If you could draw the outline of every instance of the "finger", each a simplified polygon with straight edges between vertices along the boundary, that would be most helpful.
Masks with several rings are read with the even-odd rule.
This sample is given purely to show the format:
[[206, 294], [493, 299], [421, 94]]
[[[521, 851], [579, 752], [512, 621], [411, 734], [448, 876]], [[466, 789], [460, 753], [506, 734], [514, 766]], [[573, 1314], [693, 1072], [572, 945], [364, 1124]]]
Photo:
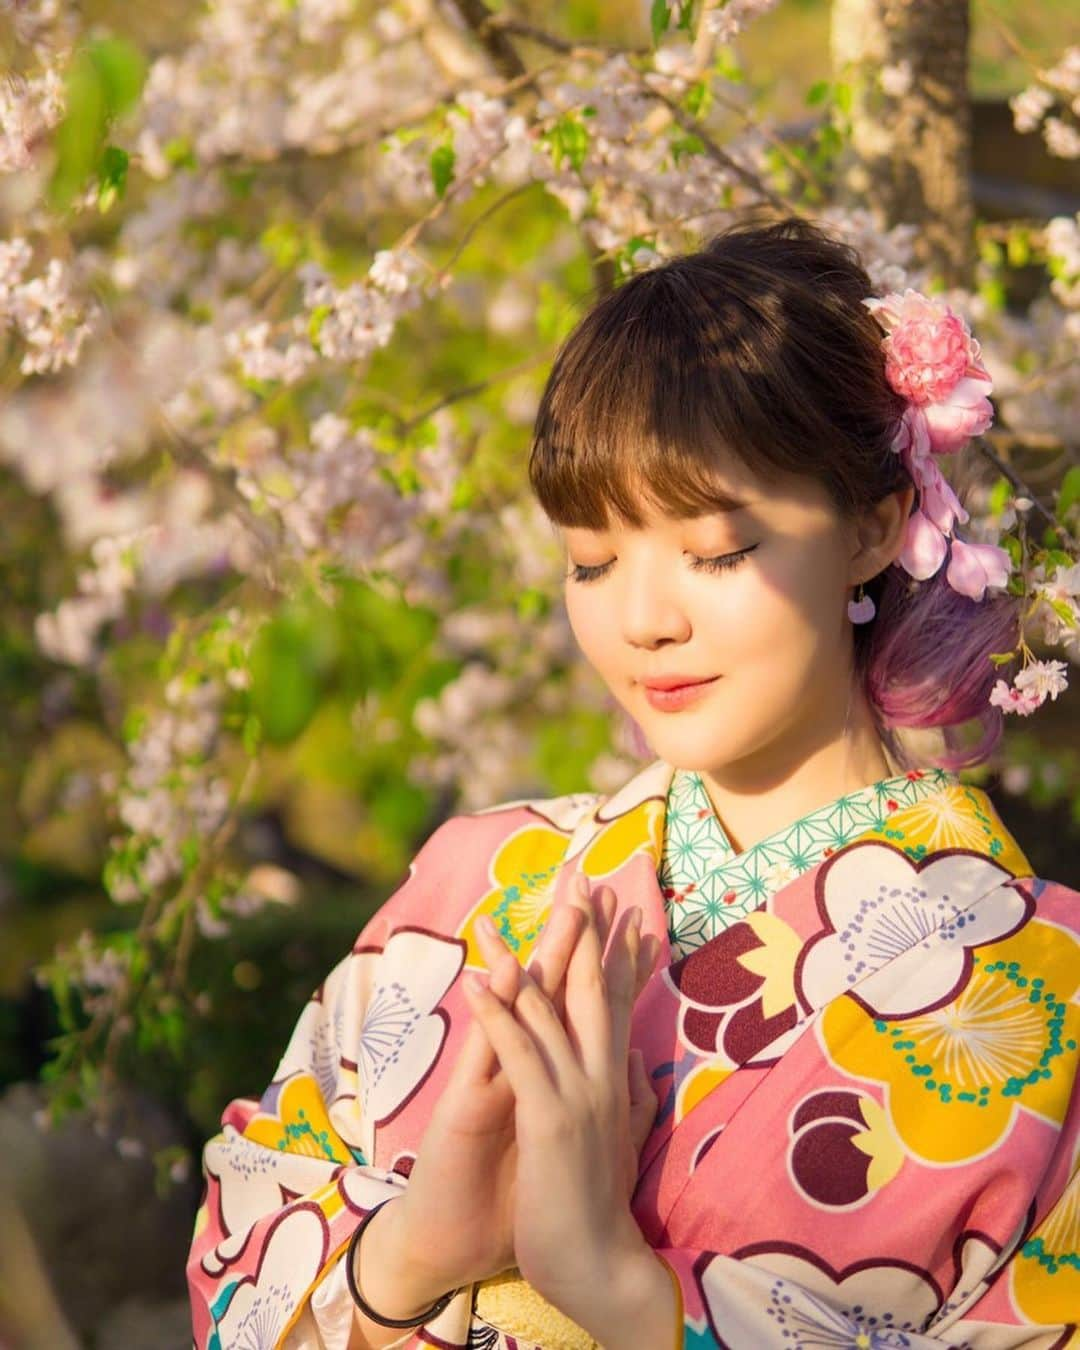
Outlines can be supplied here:
[[463, 988], [479, 1025], [489, 1040], [508, 1079], [519, 1109], [518, 1124], [522, 1122], [522, 1112], [531, 1124], [550, 1117], [555, 1086], [544, 1059], [529, 1030], [475, 976], [466, 976]]
[[580, 1093], [584, 1087], [584, 1072], [567, 1028], [552, 1002], [543, 992], [537, 982], [526, 972], [522, 972], [519, 990], [513, 1006], [513, 1014], [530, 1032], [560, 1093], [565, 1096]]
[[582, 1070], [594, 1082], [606, 1082], [610, 1076], [611, 1054], [611, 1018], [602, 955], [603, 950], [597, 924], [597, 909], [591, 904], [585, 906], [585, 921], [567, 969], [565, 984], [565, 1020], [568, 1037]]
[[654, 1123], [659, 1099], [651, 1084], [641, 1051], [633, 1048], [630, 1052], [630, 1132], [635, 1152], [639, 1156]]
[[[533, 951], [527, 970], [555, 1007], [561, 1019], [563, 1015], [563, 979], [584, 918], [583, 910], [574, 905], [560, 902], [554, 906], [540, 938]], [[482, 915], [476, 920], [475, 933], [478, 947], [488, 967], [492, 969], [501, 955], [510, 951], [490, 916]], [[517, 956], [511, 953], [516, 963]]]
[[596, 925], [598, 937], [602, 951], [607, 941], [616, 908], [614, 891], [608, 886], [592, 886], [586, 874], [579, 871], [574, 877], [571, 885], [566, 892], [565, 904], [587, 915], [591, 914]]
[[[471, 1024], [456, 1058], [448, 1085], [467, 1086], [486, 1083], [497, 1076], [500, 1067], [496, 1053], [484, 1031], [474, 1020]], [[489, 964], [490, 974], [489, 985], [492, 995], [507, 1007], [512, 1006], [519, 989], [521, 971], [516, 959], [504, 948], [502, 954]]]
[[641, 992], [649, 981], [655, 971], [662, 944], [660, 938], [654, 934], [647, 934], [641, 940], [638, 960], [637, 981], [637, 994]]
[[619, 916], [604, 965], [605, 977], [610, 1015], [610, 1035], [611, 1071], [626, 1065], [629, 1046], [631, 1016], [638, 989], [640, 941], [641, 909], [636, 904]]
[[564, 978], [585, 918], [583, 913], [577, 905], [562, 903], [555, 908], [527, 968], [528, 973], [556, 1007], [561, 1016]]

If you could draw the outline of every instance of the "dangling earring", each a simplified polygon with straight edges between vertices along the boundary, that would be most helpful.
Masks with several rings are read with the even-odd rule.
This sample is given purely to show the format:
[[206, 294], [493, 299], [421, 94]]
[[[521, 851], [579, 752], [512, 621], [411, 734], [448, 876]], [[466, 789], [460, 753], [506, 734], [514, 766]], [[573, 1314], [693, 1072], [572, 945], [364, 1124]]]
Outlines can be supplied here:
[[858, 596], [847, 603], [847, 613], [850, 620], [853, 624], [867, 623], [875, 617], [876, 607], [872, 597], [864, 594], [863, 583], [859, 583]]

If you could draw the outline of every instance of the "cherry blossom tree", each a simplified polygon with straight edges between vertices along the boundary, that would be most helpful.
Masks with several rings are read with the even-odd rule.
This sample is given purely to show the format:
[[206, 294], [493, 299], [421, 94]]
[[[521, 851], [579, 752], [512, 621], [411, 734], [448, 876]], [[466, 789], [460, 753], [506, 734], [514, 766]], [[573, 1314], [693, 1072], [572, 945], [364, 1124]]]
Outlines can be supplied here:
[[[473, 0], [224, 0], [191, 10], [173, 42], [151, 57], [126, 35], [84, 26], [62, 0], [5, 0], [10, 75], [0, 88], [0, 325], [4, 339], [0, 442], [8, 500], [47, 506], [32, 658], [41, 713], [23, 749], [32, 764], [44, 744], [63, 766], [39, 795], [37, 841], [60, 814], [89, 811], [105, 836], [95, 858], [118, 922], [63, 946], [41, 970], [63, 1017], [50, 1074], [58, 1107], [105, 1096], [135, 1054], [179, 1051], [193, 1019], [215, 1017], [213, 992], [190, 993], [192, 953], [256, 910], [295, 899], [297, 878], [254, 848], [244, 822], [272, 807], [300, 846], [388, 886], [436, 815], [523, 794], [613, 788], [635, 767], [635, 742], [575, 649], [558, 596], [559, 558], [552, 533], [525, 490], [525, 447], [545, 368], [584, 301], [703, 239], [748, 209], [811, 214], [858, 247], [879, 289], [938, 288], [978, 334], [994, 382], [997, 422], [983, 438], [969, 536], [1006, 547], [1027, 618], [1021, 650], [1003, 654], [995, 701], [1021, 717], [1057, 698], [1080, 651], [1078, 405], [1080, 401], [1080, 218], [975, 222], [961, 171], [968, 132], [962, 75], [933, 119], [925, 109], [926, 83], [943, 75], [926, 26], [889, 27], [890, 4], [837, 0], [834, 78], [805, 91], [814, 127], [795, 137], [766, 114], [738, 56], [740, 37], [771, 0], [653, 0], [634, 40], [573, 39], [526, 12]], [[1079, 155], [1080, 49], [1069, 48], [1012, 102], [1017, 124], [1063, 158]], [[1049, 755], [1011, 734], [1000, 766], [1018, 786]], [[94, 754], [65, 760], [58, 740], [75, 715], [94, 728]], [[304, 807], [289, 787], [318, 760], [335, 781]], [[898, 143], [919, 104], [919, 143], [898, 175]], [[852, 44], [857, 16], [873, 10], [886, 28]], [[1080, 770], [1062, 759], [1057, 771], [1080, 801]], [[946, 183], [931, 160], [944, 147], [955, 163]], [[967, 7], [954, 5], [958, 43]]]

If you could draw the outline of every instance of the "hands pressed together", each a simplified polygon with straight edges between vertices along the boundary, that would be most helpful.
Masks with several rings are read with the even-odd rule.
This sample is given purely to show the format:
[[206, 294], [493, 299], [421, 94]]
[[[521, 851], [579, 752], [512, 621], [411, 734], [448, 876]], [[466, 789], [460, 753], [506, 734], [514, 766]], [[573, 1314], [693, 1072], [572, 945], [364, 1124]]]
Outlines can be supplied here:
[[556, 904], [527, 969], [505, 945], [489, 919], [477, 923], [478, 942], [490, 972], [486, 982], [466, 976], [465, 993], [475, 1017], [422, 1141], [399, 1211], [399, 1236], [413, 1266], [423, 1263], [413, 1288], [436, 1294], [517, 1266], [524, 1278], [547, 1300], [585, 1326], [599, 1289], [613, 1286], [646, 1245], [629, 1208], [641, 1150], [658, 1106], [639, 1052], [629, 1046], [632, 1007], [655, 967], [661, 942], [653, 936], [640, 938], [641, 909], [631, 906], [613, 923], [617, 899], [609, 886], [590, 893], [586, 877], [577, 876], [565, 900]]

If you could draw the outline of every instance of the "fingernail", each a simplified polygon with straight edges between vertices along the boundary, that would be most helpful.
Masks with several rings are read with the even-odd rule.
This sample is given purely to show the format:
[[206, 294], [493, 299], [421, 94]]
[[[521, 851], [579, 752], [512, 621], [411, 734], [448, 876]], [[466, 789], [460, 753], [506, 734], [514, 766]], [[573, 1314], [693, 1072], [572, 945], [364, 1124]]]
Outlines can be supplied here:
[[480, 995], [486, 992], [486, 987], [477, 976], [470, 974], [465, 977], [464, 984], [466, 991], [474, 995]]
[[643, 915], [640, 906], [634, 906], [631, 911], [630, 924], [636, 931], [640, 931]]
[[583, 899], [589, 898], [589, 882], [587, 876], [582, 872], [578, 872], [575, 876], [575, 883], [578, 895]]
[[477, 926], [488, 935], [493, 937], [497, 935], [497, 931], [496, 926], [492, 918], [488, 915], [484, 914], [479, 917], [477, 921]]

